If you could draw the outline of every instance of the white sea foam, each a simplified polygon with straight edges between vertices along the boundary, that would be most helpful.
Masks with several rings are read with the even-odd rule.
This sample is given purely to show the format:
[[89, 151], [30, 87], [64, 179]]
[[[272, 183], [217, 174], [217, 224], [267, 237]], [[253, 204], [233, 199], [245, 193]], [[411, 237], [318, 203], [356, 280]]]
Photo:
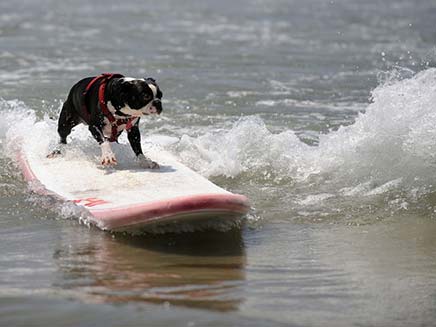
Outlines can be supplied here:
[[381, 85], [372, 92], [373, 101], [366, 109], [365, 113], [359, 114], [354, 124], [340, 128], [338, 131], [319, 135], [319, 146], [315, 147], [302, 143], [291, 130], [276, 134], [270, 132], [264, 122], [257, 116], [243, 117], [229, 130], [209, 133], [196, 137], [183, 136], [175, 149], [184, 161], [191, 164], [207, 176], [224, 175], [234, 177], [242, 172], [266, 167], [284, 172], [295, 178], [304, 179], [313, 174], [326, 173], [334, 173], [339, 175], [384, 176], [386, 180], [410, 175], [410, 168], [418, 168], [417, 175], [423, 175], [433, 168], [433, 161], [436, 151], [436, 130], [433, 126], [436, 119], [434, 107], [436, 103], [436, 69], [429, 69], [418, 74], [412, 78]]

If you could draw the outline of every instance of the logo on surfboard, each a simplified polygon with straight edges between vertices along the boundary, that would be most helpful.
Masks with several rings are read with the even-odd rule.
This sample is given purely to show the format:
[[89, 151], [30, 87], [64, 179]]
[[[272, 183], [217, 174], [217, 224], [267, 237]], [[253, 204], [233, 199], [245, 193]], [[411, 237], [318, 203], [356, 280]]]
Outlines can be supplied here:
[[92, 207], [100, 205], [109, 203], [110, 202], [101, 199], [90, 197], [91, 198], [86, 198], [73, 200], [73, 203], [82, 205], [86, 207]]

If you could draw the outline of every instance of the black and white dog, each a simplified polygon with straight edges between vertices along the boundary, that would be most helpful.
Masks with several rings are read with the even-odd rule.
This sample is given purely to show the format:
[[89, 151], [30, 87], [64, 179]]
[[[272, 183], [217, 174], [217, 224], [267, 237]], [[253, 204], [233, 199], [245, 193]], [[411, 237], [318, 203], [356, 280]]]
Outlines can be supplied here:
[[[67, 138], [74, 126], [83, 123], [89, 126], [89, 130], [100, 146], [102, 154], [101, 163], [105, 166], [117, 165], [117, 161], [109, 143], [114, 142], [123, 131], [127, 130], [129, 142], [140, 163], [143, 168], [159, 168], [158, 164], [145, 156], [142, 151], [140, 135], [138, 124], [141, 116], [161, 113], [162, 109], [161, 101], [162, 94], [155, 80], [151, 78], [141, 79], [128, 78], [118, 74], [103, 74], [99, 76], [85, 78], [76, 83], [71, 89], [67, 98], [63, 105], [58, 122], [58, 131], [60, 138], [60, 145], [67, 144]], [[46, 157], [51, 158], [61, 154], [60, 146]]]

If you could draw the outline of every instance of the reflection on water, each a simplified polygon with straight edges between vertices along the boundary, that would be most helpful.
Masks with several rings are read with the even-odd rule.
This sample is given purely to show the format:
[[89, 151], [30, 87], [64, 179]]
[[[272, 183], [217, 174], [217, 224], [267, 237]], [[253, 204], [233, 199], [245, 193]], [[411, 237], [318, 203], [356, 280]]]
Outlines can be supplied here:
[[140, 302], [161, 303], [167, 306], [178, 305], [222, 311], [236, 310], [242, 299], [240, 289], [245, 279], [245, 250], [240, 228], [226, 232], [211, 232], [136, 236], [104, 233], [94, 230], [78, 235], [73, 235], [66, 229], [61, 242], [55, 249], [54, 258], [61, 273], [55, 286], [77, 292], [89, 302]]

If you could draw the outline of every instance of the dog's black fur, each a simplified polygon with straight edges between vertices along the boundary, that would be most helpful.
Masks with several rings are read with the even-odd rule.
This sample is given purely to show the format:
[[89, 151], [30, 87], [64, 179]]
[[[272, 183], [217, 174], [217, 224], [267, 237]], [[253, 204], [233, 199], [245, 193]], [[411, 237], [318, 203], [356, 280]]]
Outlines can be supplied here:
[[[152, 114], [160, 114], [162, 110], [161, 99], [163, 95], [155, 80], [151, 78], [143, 79], [136, 79], [121, 77], [116, 77], [109, 80], [106, 85], [104, 98], [107, 106], [115, 118], [119, 119], [132, 118], [138, 117], [132, 127], [127, 131], [129, 142], [134, 152], [140, 161], [142, 166], [146, 168], [159, 168], [158, 164], [145, 157], [143, 154], [141, 146], [140, 133], [138, 126], [140, 116]], [[58, 122], [58, 131], [61, 144], [67, 144], [67, 137], [71, 132], [72, 128], [78, 124], [83, 123], [89, 126], [89, 130], [97, 142], [101, 145], [102, 151], [102, 165], [108, 165], [116, 164], [116, 160], [114, 155], [110, 149], [109, 142], [111, 135], [111, 124], [107, 118], [103, 113], [99, 103], [99, 83], [94, 83], [84, 97], [84, 92], [89, 83], [95, 78], [89, 77], [81, 80], [72, 87], [66, 100], [63, 105]], [[48, 157], [53, 157], [60, 153], [59, 149], [52, 152]], [[118, 135], [121, 134], [125, 127], [121, 126], [118, 130]]]

